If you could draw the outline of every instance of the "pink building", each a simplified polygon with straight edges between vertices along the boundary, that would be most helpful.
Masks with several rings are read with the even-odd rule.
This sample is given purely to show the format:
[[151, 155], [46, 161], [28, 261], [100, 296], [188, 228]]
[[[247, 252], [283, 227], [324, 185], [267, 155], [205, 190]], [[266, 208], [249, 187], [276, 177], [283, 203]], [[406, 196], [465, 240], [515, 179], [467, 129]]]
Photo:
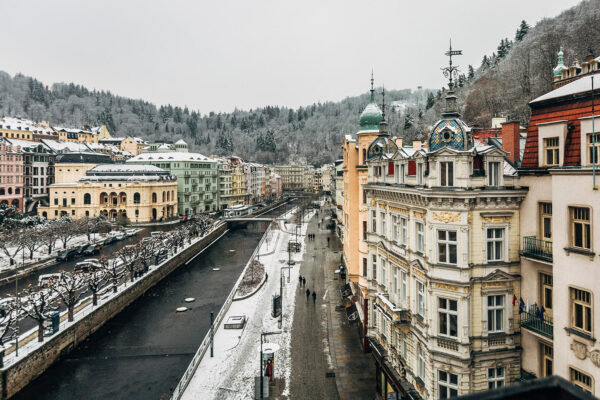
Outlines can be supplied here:
[[281, 177], [277, 174], [271, 172], [270, 177], [271, 198], [276, 198], [282, 195], [283, 190]]
[[15, 206], [18, 210], [22, 211], [23, 203], [23, 155], [19, 146], [14, 146], [10, 145], [5, 141], [0, 138], [0, 205], [5, 206]]

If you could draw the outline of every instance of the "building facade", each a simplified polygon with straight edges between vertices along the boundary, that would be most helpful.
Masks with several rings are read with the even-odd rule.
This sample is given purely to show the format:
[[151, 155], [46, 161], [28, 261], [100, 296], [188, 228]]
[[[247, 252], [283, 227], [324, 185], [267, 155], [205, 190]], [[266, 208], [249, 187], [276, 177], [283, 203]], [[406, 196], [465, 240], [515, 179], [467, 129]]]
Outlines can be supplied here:
[[[521, 219], [522, 296], [524, 309], [521, 318], [524, 370], [538, 377], [558, 375], [596, 396], [600, 393], [600, 349], [596, 341], [596, 321], [600, 321], [600, 299], [595, 296], [600, 291], [600, 277], [598, 253], [600, 246], [600, 220], [597, 213], [600, 206], [600, 194], [598, 178], [598, 157], [600, 150], [600, 121], [597, 110], [594, 119], [591, 76], [587, 75], [562, 86], [530, 102], [531, 116], [522, 166], [519, 171], [522, 185], [529, 187], [529, 193], [522, 206]], [[600, 83], [600, 74], [595, 74], [596, 81]], [[600, 94], [596, 88], [595, 94], [596, 100]]]
[[85, 175], [75, 182], [65, 183], [57, 183], [50, 186], [50, 206], [38, 208], [38, 215], [51, 219], [67, 216], [77, 219], [102, 215], [112, 220], [122, 218], [132, 223], [158, 221], [171, 218], [177, 215], [177, 185], [176, 178], [160, 168], [148, 165], [108, 164], [101, 164], [87, 171]]
[[21, 151], [20, 147], [11, 145], [7, 140], [0, 139], [0, 207], [14, 207], [20, 211], [23, 211], [23, 192], [24, 166], [23, 159], [24, 155]]

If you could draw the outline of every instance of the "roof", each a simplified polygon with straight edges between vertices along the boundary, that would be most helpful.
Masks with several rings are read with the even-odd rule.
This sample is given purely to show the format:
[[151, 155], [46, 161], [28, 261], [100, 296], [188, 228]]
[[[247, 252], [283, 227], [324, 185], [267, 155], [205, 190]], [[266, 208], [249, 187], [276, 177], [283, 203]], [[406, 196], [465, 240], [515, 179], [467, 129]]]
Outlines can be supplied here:
[[22, 149], [32, 148], [34, 147], [41, 146], [47, 150], [51, 150], [48, 146], [41, 142], [29, 141], [28, 140], [16, 139], [5, 138], [5, 140], [14, 146], [18, 146]]
[[57, 153], [66, 152], [89, 152], [91, 149], [84, 143], [61, 141], [47, 139], [41, 139], [41, 142]]
[[91, 152], [78, 152], [76, 153], [72, 152], [62, 153], [56, 156], [56, 164], [63, 163], [78, 163], [93, 164], [112, 163], [110, 156], [102, 153]]
[[116, 172], [144, 172], [148, 173], [161, 172], [166, 172], [166, 171], [158, 167], [152, 165], [136, 164], [100, 164], [89, 170], [91, 172], [97, 173]]
[[595, 90], [600, 88], [600, 72], [595, 74], [587, 75], [547, 93], [531, 101], [530, 104], [533, 104], [547, 100], [552, 99], [563, 97], [580, 93], [590, 91], [592, 90], [592, 77], [596, 77]]
[[81, 182], [116, 181], [174, 181], [176, 180], [169, 172], [155, 166], [149, 165], [114, 164], [100, 164], [87, 171], [85, 176], [80, 179]]
[[55, 135], [54, 130], [50, 127], [43, 124], [45, 123], [37, 123], [33, 121], [26, 119], [16, 117], [5, 117], [0, 119], [0, 129], [7, 129], [16, 130], [29, 131], [33, 133], [40, 134]]
[[216, 162], [216, 160], [207, 157], [199, 153], [181, 152], [150, 152], [146, 153], [142, 153], [126, 161], [129, 163], [141, 162], [164, 161], [191, 161], [212, 162]]

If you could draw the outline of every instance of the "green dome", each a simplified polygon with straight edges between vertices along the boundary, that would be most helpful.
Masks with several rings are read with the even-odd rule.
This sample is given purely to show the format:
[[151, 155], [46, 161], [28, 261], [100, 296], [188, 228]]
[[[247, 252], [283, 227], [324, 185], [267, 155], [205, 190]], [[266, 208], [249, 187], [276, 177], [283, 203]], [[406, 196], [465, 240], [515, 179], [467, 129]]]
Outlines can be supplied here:
[[377, 105], [374, 100], [373, 92], [371, 92], [371, 99], [369, 103], [361, 114], [360, 119], [360, 131], [379, 131], [379, 125], [382, 119], [382, 113], [380, 109]]

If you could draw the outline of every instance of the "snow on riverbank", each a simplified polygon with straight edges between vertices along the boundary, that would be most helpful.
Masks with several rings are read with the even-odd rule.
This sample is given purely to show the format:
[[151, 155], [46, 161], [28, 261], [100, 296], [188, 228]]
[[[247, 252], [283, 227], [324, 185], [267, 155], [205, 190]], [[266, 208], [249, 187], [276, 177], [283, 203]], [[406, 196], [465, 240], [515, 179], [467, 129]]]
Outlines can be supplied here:
[[[259, 376], [260, 336], [261, 332], [281, 332], [280, 334], [267, 336], [265, 342], [279, 344], [280, 350], [275, 353], [275, 379], [284, 379], [285, 383], [283, 395], [288, 395], [291, 369], [290, 343], [295, 304], [295, 294], [298, 287], [299, 265], [304, 255], [304, 243], [300, 252], [292, 254], [292, 258], [296, 263], [291, 269], [287, 269], [288, 254], [287, 249], [288, 241], [295, 239], [295, 224], [282, 224], [278, 226], [285, 229], [275, 229], [270, 244], [265, 240], [259, 250], [260, 260], [264, 265], [268, 278], [264, 285], [251, 297], [233, 302], [223, 318], [223, 323], [216, 329], [214, 339], [214, 357], [210, 358], [210, 349], [206, 352], [181, 398], [185, 400], [201, 399], [247, 399], [253, 397], [255, 376]], [[271, 316], [272, 296], [280, 292], [280, 277], [282, 273], [284, 277], [283, 296], [283, 318], [281, 330], [278, 325], [278, 319]], [[224, 329], [224, 324], [229, 317], [245, 315], [247, 319], [245, 329]], [[307, 223], [297, 230], [300, 235], [306, 235]], [[289, 217], [294, 214], [292, 210], [285, 214]], [[315, 214], [311, 210], [307, 220]]]

